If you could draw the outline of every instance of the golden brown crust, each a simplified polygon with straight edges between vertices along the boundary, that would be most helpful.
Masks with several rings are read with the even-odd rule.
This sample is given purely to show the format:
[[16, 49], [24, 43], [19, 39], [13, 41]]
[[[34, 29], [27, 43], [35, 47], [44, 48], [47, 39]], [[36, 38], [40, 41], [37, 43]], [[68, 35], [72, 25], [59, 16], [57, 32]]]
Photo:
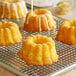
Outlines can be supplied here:
[[21, 50], [16, 54], [21, 58], [19, 59], [21, 59], [27, 63], [25, 64], [32, 65], [37, 65], [35, 66], [43, 65], [47, 65], [51, 64], [55, 62], [57, 62], [58, 58], [58, 56], [56, 52], [55, 45], [55, 44], [51, 37], [44, 36], [40, 35], [32, 35], [30, 36], [25, 38], [25, 40], [23, 42]]
[[[50, 30], [54, 30], [56, 26], [55, 22], [53, 18], [50, 20], [50, 17], [48, 16], [48, 14], [51, 16], [53, 15], [51, 14], [52, 13], [46, 10], [40, 9], [39, 10], [34, 10], [33, 12], [34, 12], [34, 14], [35, 16], [32, 16], [29, 18], [29, 22], [27, 23], [28, 19], [27, 19], [29, 15], [32, 14], [32, 11], [29, 12], [29, 13], [26, 15], [26, 20], [24, 26], [24, 30], [28, 32], [39, 32], [40, 31], [40, 27], [39, 27], [39, 16], [40, 14], [45, 16], [47, 20], [47, 23], [48, 23], [48, 27], [47, 27], [47, 25], [45, 20], [44, 17], [41, 16], [41, 31], [48, 31], [48, 27], [49, 27]], [[52, 25], [53, 22], [54, 26]], [[40, 13], [39, 13], [40, 12]], [[55, 27], [54, 26], [55, 26]]]
[[[2, 19], [17, 19], [17, 17], [16, 17], [16, 11], [17, 11], [18, 19], [20, 19], [24, 17], [24, 15], [26, 16], [27, 11], [25, 10], [25, 7], [23, 7], [23, 5], [22, 5], [22, 10], [18, 3], [20, 3], [21, 4], [19, 1], [18, 3], [6, 3], [4, 7], [4, 3], [1, 3], [1, 9], [0, 9], [0, 17], [2, 17]], [[17, 6], [16, 11], [15, 10], [13, 5], [16, 5], [15, 7]], [[3, 11], [4, 11], [4, 16], [2, 17], [3, 14]], [[5, 8], [5, 10], [2, 9]], [[5, 10], [7, 10], [6, 12]], [[23, 13], [25, 14], [23, 15]], [[22, 11], [23, 8], [23, 11]], [[10, 12], [9, 12], [10, 9]], [[22, 12], [24, 12], [22, 13]], [[8, 8], [9, 7], [9, 8]]]
[[18, 27], [16, 23], [10, 22], [3, 21], [5, 22], [0, 22], [0, 46], [7, 46], [19, 43], [20, 41], [21, 43], [22, 37]]
[[56, 37], [56, 40], [61, 42], [65, 44], [72, 45], [76, 45], [76, 20], [71, 20], [67, 21], [64, 21], [61, 25], [59, 29], [58, 33]]

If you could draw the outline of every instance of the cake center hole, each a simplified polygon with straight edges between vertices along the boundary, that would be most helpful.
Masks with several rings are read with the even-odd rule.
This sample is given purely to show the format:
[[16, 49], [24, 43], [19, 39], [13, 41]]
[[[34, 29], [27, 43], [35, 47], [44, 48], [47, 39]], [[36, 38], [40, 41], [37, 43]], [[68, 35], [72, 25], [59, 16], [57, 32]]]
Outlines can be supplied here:
[[37, 15], [42, 15], [46, 14], [46, 11], [44, 10], [36, 10], [35, 13]]

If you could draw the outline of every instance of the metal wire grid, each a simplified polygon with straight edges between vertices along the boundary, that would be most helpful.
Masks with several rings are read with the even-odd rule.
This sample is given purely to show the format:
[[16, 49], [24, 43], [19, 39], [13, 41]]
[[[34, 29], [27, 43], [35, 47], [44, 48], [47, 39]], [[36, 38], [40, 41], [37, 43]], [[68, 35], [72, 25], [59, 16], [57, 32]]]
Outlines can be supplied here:
[[[56, 45], [56, 49], [59, 56], [59, 59], [57, 63], [53, 63], [52, 65], [44, 66], [46, 65], [42, 66], [32, 66], [34, 65], [30, 66], [26, 65], [26, 63], [20, 59], [17, 55], [17, 52], [20, 50], [22, 42], [21, 43], [16, 45], [4, 47], [6, 46], [3, 47], [0, 47], [0, 61], [4, 63], [17, 70], [29, 76], [45, 76], [50, 75], [54, 73], [67, 67], [76, 63], [76, 46], [72, 46], [66, 45], [56, 41], [55, 39]], [[29, 33], [25, 32], [22, 30], [21, 30], [23, 38], [24, 40], [25, 36], [28, 36], [32, 34], [39, 34], [37, 33]], [[54, 40], [56, 36], [56, 34], [58, 29], [54, 31], [53, 31], [50, 33]], [[62, 21], [56, 20], [58, 26], [59, 25], [63, 22]], [[47, 32], [43, 32], [40, 34], [50, 36]], [[60, 26], [56, 27], [59, 28], [59, 27]]]

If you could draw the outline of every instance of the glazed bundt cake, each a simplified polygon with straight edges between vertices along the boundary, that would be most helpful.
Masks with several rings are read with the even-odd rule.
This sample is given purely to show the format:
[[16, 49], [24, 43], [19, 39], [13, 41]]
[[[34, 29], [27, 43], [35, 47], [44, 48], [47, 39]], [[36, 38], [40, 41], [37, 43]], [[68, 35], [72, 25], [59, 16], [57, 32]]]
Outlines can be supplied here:
[[44, 36], [40, 35], [32, 35], [30, 36], [25, 38], [25, 40], [23, 42], [21, 50], [18, 52], [18, 56], [23, 60], [27, 63], [25, 64], [32, 65], [38, 65], [36, 66], [43, 65], [47, 65], [51, 64], [55, 62], [57, 62], [58, 58], [58, 56], [56, 52], [55, 45], [55, 44], [51, 37]]
[[42, 9], [37, 9], [39, 10], [36, 10], [28, 12], [28, 14], [26, 16], [26, 20], [24, 26], [24, 30], [28, 32], [36, 32], [47, 31], [54, 30], [56, 27], [56, 22], [55, 22], [53, 17], [50, 11]]
[[18, 24], [16, 24], [12, 22], [0, 22], [0, 46], [6, 46], [14, 44], [21, 42], [22, 37], [19, 31], [19, 29], [17, 25]]
[[[26, 10], [25, 2], [22, 0], [4, 0], [0, 1], [0, 17], [4, 19], [20, 19], [26, 16], [27, 8]], [[6, 12], [6, 10], [7, 10], [7, 11]]]
[[56, 40], [61, 42], [65, 44], [72, 45], [76, 45], [76, 20], [71, 20], [67, 21], [64, 21], [61, 25], [59, 29], [58, 33], [56, 37]]

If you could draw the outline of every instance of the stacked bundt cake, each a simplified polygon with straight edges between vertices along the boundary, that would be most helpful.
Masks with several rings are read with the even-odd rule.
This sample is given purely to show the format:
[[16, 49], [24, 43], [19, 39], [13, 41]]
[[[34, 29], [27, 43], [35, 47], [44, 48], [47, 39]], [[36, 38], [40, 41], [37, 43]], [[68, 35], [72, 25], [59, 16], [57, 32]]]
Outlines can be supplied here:
[[0, 22], [0, 46], [6, 46], [14, 44], [21, 42], [22, 37], [19, 31], [19, 29], [17, 25], [18, 24], [16, 24], [12, 22]]
[[40, 35], [32, 35], [30, 36], [25, 38], [23, 42], [21, 50], [18, 52], [18, 56], [23, 60], [29, 65], [46, 65], [53, 64], [51, 63], [57, 62], [58, 58], [58, 56], [56, 52], [55, 45], [55, 44], [51, 37], [44, 36]]
[[76, 45], [76, 20], [71, 20], [67, 21], [64, 21], [61, 25], [59, 29], [58, 33], [56, 37], [56, 40], [61, 42], [65, 44], [72, 45]]
[[1, 1], [0, 2], [0, 17], [4, 19], [18, 19], [22, 18], [26, 16], [27, 8], [26, 10], [25, 2], [22, 0], [3, 0]]
[[26, 16], [26, 20], [24, 26], [24, 30], [28, 32], [36, 32], [47, 31], [54, 30], [56, 27], [56, 22], [54, 20], [53, 16], [50, 11], [42, 9], [37, 9], [39, 10], [36, 10], [28, 12], [28, 14]]

